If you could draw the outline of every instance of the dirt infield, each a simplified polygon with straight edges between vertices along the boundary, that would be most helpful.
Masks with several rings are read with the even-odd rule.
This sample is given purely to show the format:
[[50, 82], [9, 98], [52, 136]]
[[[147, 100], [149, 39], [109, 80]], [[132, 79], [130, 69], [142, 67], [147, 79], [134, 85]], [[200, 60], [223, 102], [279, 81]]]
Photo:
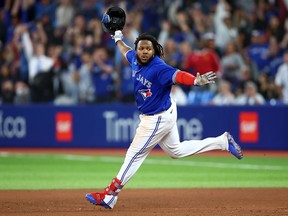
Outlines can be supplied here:
[[191, 216], [257, 216], [288, 216], [288, 201], [287, 196], [288, 192], [288, 188], [282, 189], [276, 189], [157, 189], [133, 190], [127, 189], [122, 191], [119, 197], [116, 207], [112, 210], [108, 210], [101, 207], [90, 204], [84, 197], [89, 190], [64, 190], [20, 191], [0, 191], [0, 215], [3, 216], [53, 216], [91, 216], [131, 216]]

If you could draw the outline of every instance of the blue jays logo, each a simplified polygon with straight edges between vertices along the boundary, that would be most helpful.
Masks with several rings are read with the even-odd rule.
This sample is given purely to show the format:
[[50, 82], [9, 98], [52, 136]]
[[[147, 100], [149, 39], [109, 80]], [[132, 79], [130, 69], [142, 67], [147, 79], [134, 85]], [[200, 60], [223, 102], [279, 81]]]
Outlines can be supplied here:
[[150, 89], [143, 89], [138, 91], [142, 96], [145, 101], [147, 98], [152, 96], [152, 91], [151, 93]]

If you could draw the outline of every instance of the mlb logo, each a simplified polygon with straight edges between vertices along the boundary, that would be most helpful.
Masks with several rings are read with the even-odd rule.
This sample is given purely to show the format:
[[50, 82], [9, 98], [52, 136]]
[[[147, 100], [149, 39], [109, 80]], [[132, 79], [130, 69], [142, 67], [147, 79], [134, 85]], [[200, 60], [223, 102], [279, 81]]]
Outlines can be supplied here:
[[240, 136], [240, 141], [244, 143], [255, 143], [259, 141], [259, 124], [258, 113], [256, 112], [241, 112], [239, 116], [239, 122]]
[[73, 137], [72, 123], [72, 114], [68, 112], [58, 112], [60, 113], [56, 113], [56, 140], [60, 142], [67, 142], [72, 141]]

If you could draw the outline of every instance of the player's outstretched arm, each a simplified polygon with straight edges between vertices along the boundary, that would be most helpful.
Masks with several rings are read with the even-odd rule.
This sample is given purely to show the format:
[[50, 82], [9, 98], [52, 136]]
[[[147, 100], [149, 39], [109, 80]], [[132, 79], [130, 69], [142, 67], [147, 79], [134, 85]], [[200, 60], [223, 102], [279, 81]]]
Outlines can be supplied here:
[[116, 30], [118, 31], [115, 31], [115, 33], [112, 37], [114, 40], [118, 48], [122, 54], [123, 55], [125, 55], [128, 51], [132, 49], [133, 48], [129, 47], [126, 43], [124, 43], [122, 39], [123, 39], [123, 35], [121, 31], [120, 30]]
[[199, 86], [204, 85], [211, 83], [215, 83], [215, 79], [217, 78], [216, 73], [211, 71], [206, 73], [202, 75], [201, 76], [198, 72], [196, 77], [191, 74], [187, 72], [182, 71], [178, 71], [177, 73], [176, 71], [175, 81], [176, 83], [186, 85], [195, 85]]

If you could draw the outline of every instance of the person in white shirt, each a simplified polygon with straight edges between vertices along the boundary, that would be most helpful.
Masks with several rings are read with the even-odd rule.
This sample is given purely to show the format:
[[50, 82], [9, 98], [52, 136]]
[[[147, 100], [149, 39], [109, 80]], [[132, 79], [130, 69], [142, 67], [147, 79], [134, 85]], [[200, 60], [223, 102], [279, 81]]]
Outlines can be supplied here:
[[286, 51], [283, 57], [284, 62], [280, 65], [277, 71], [275, 78], [275, 83], [278, 87], [279, 88], [279, 92], [284, 103], [287, 104], [288, 104], [288, 51]]
[[51, 58], [45, 55], [45, 47], [43, 43], [41, 42], [37, 42], [33, 44], [29, 34], [28, 28], [25, 26], [23, 26], [23, 32], [21, 38], [24, 51], [26, 59], [27, 59], [29, 72], [29, 84], [31, 84], [32, 83], [34, 78], [38, 73], [43, 72], [47, 72], [51, 69], [54, 64], [54, 62], [53, 58]]
[[186, 106], [188, 104], [188, 100], [187, 96], [181, 87], [177, 85], [174, 85], [173, 87], [172, 85], [172, 89], [170, 95], [173, 100], [174, 98], [174, 100], [178, 106]]
[[56, 17], [56, 23], [57, 27], [63, 27], [67, 28], [72, 22], [75, 13], [74, 6], [71, 0], [59, 0], [59, 4], [57, 8], [56, 9], [55, 13]]
[[258, 91], [257, 87], [255, 83], [251, 81], [248, 81], [245, 85], [244, 93], [240, 95], [236, 98], [235, 103], [237, 105], [262, 105], [265, 103], [265, 99], [264, 98]]
[[216, 9], [214, 19], [215, 33], [216, 33], [215, 37], [216, 41], [216, 45], [220, 50], [224, 51], [226, 44], [236, 39], [238, 35], [238, 33], [237, 29], [233, 26], [232, 22], [231, 9], [230, 5], [225, 1], [227, 0], [218, 0], [218, 2], [216, 6]]
[[225, 80], [221, 80], [219, 84], [218, 91], [218, 92], [211, 101], [210, 104], [215, 105], [232, 105], [234, 102], [235, 101], [235, 97], [233, 93], [232, 94], [231, 83]]

